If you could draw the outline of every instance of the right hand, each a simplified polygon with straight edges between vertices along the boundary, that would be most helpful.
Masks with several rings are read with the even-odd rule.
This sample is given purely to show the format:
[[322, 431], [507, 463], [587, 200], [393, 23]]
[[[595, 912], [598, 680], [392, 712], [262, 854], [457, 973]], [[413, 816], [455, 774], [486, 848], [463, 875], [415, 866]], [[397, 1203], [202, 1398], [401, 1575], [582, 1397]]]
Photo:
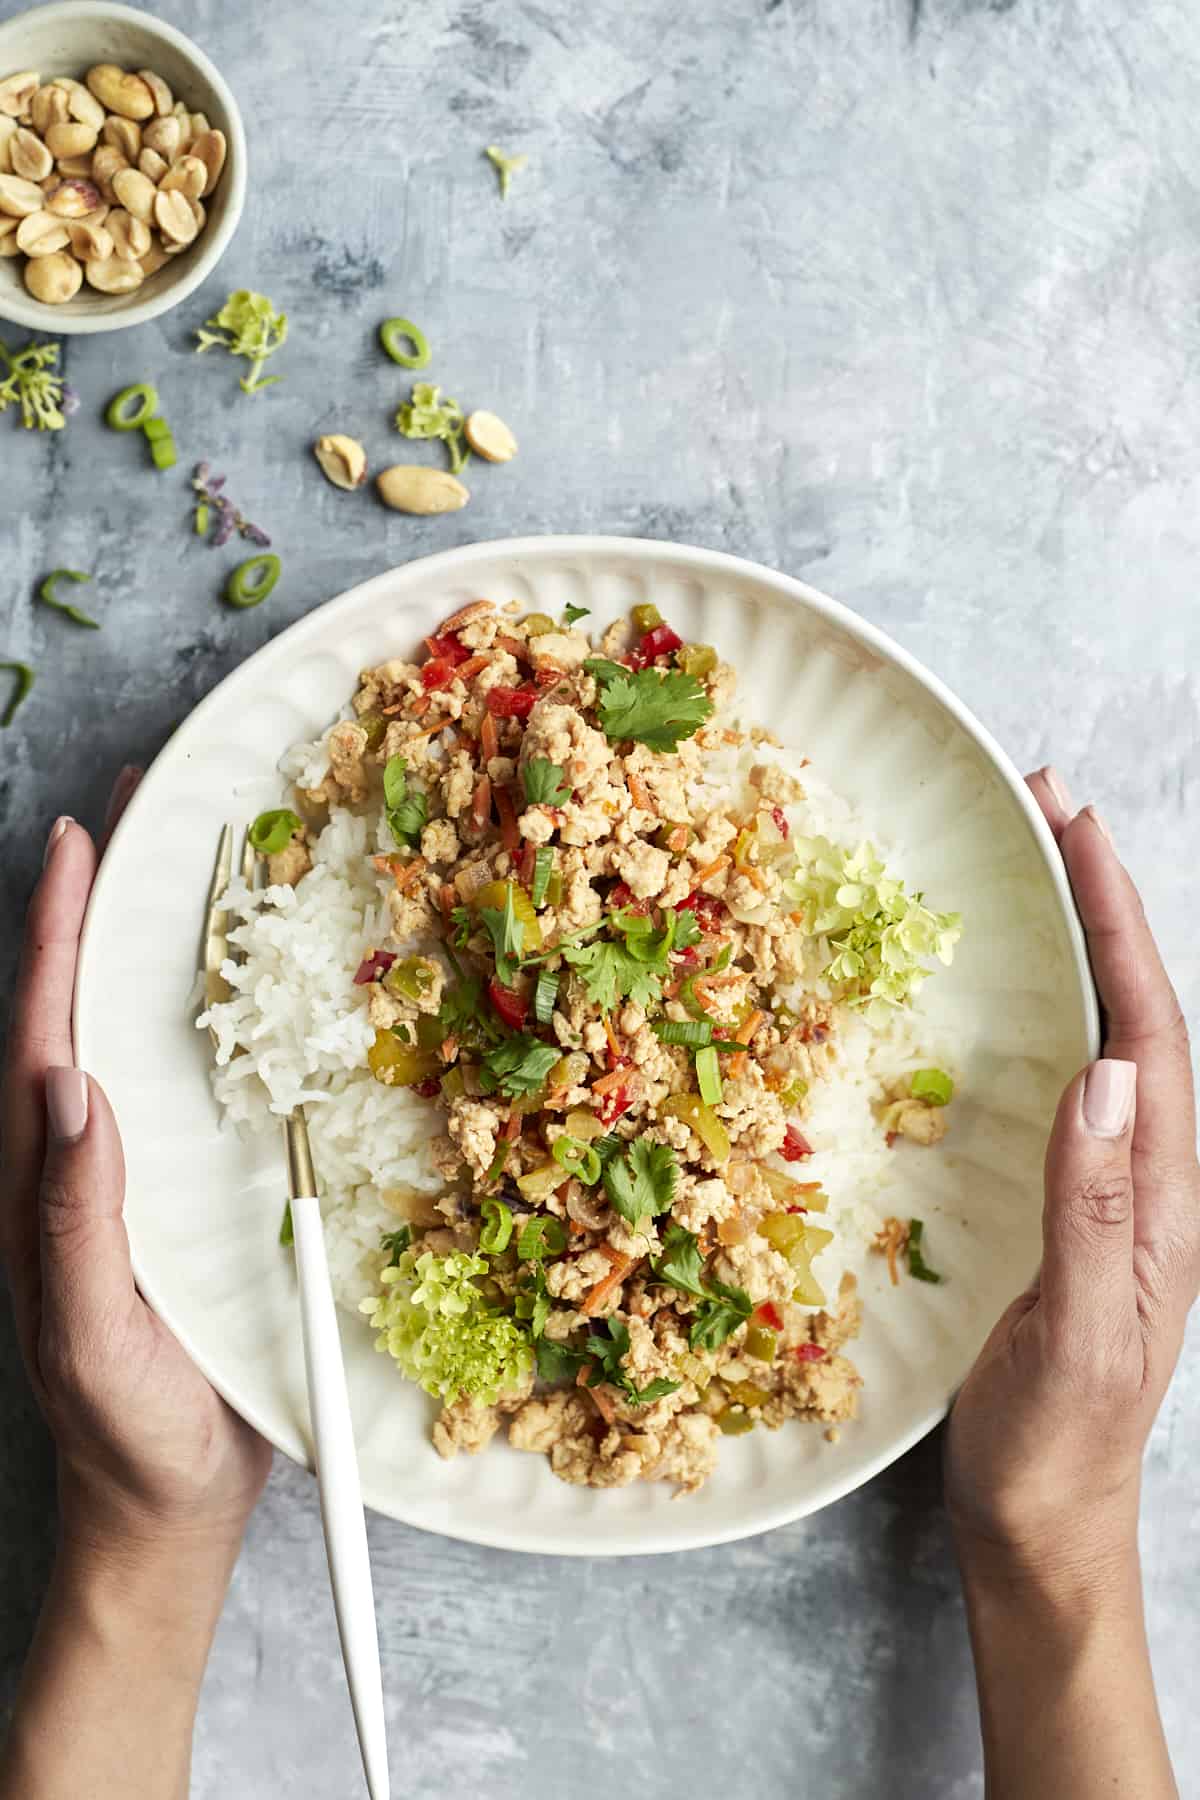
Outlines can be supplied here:
[[1187, 1314], [1200, 1284], [1200, 1175], [1187, 1029], [1134, 888], [1102, 822], [1091, 807], [1072, 817], [1061, 781], [1045, 771], [1030, 778], [1030, 786], [1060, 844], [1085, 930], [1105, 1023], [1103, 1058], [1072, 1080], [1060, 1103], [1047, 1152], [1042, 1268], [993, 1329], [953, 1408], [947, 1439], [947, 1500], [964, 1560], [990, 1560], [1072, 1591], [1098, 1583], [1135, 1560], [1142, 1453], [1180, 1351]]

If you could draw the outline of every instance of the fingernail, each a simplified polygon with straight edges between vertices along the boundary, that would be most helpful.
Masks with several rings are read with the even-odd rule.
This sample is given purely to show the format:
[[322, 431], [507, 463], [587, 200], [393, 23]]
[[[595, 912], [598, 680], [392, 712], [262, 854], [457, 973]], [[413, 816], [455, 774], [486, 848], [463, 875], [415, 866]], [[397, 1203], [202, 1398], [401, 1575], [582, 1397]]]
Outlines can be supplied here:
[[1105, 838], [1109, 844], [1115, 848], [1115, 840], [1112, 832], [1103, 815], [1093, 806], [1089, 805], [1084, 810]]
[[83, 1072], [74, 1068], [52, 1068], [46, 1071], [45, 1086], [47, 1118], [51, 1136], [60, 1144], [73, 1144], [82, 1136], [87, 1124], [88, 1112], [88, 1082]]
[[73, 821], [70, 817], [64, 815], [57, 819], [50, 832], [44, 852], [43, 867], [48, 864], [54, 849], [64, 835], [68, 827]]
[[1041, 771], [1042, 778], [1052, 797], [1062, 810], [1070, 817], [1074, 816], [1076, 809], [1073, 798], [1062, 775], [1051, 765], [1046, 765]]
[[1092, 1135], [1104, 1138], [1114, 1138], [1121, 1135], [1129, 1121], [1136, 1087], [1136, 1065], [1131, 1062], [1104, 1058], [1092, 1064], [1085, 1077], [1082, 1108], [1085, 1124]]

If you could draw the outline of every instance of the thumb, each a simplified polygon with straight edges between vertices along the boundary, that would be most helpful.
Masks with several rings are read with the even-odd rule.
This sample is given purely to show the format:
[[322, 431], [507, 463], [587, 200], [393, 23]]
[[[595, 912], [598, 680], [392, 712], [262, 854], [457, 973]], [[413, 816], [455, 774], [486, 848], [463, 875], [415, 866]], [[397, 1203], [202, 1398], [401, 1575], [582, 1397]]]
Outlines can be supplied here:
[[1068, 1086], [1060, 1103], [1046, 1154], [1042, 1290], [1048, 1310], [1078, 1316], [1093, 1315], [1110, 1303], [1126, 1305], [1131, 1292], [1134, 1237], [1134, 1191], [1131, 1160], [1136, 1091], [1136, 1064], [1105, 1058], [1092, 1064]]
[[42, 1288], [42, 1328], [60, 1338], [85, 1340], [89, 1330], [114, 1309], [130, 1302], [135, 1293], [123, 1218], [124, 1162], [115, 1120], [102, 1089], [76, 1068], [53, 1067], [45, 1073], [47, 1141], [39, 1194], [39, 1227]]

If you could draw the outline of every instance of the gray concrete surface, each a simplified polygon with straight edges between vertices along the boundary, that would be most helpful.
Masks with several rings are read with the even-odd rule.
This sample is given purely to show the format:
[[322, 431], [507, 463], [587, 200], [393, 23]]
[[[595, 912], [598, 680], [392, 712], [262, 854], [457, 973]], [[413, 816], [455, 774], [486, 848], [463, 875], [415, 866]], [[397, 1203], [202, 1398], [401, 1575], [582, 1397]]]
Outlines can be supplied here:
[[[1200, 36], [1186, 0], [705, 0], [686, 10], [664, 0], [426, 0], [421, 6], [288, 0], [264, 7], [172, 0], [155, 8], [201, 40], [236, 87], [249, 127], [254, 167], [246, 219], [216, 278], [183, 310], [137, 332], [67, 342], [66, 367], [85, 404], [64, 435], [37, 438], [0, 419], [0, 652], [38, 665], [37, 693], [0, 742], [0, 991], [7, 992], [18, 921], [51, 818], [62, 809], [93, 820], [121, 762], [149, 758], [196, 699], [266, 638], [354, 580], [435, 548], [517, 532], [614, 531], [720, 546], [809, 578], [892, 632], [956, 688], [1024, 765], [1056, 758], [1077, 791], [1107, 810], [1191, 1010], [1200, 999], [1200, 883], [1188, 789], [1198, 770], [1200, 407]], [[856, 1496], [807, 1523], [734, 1547], [677, 1559], [565, 1564], [484, 1552], [374, 1521], [372, 1535], [399, 1793], [533, 1800], [706, 1792], [971, 1800], [983, 1794], [963, 1615], [939, 1506], [936, 1440]], [[240, 1562], [205, 1689], [194, 1772], [196, 1800], [358, 1793], [312, 1485], [279, 1466]], [[373, 349], [376, 322], [394, 312], [416, 317], [437, 347], [433, 377], [513, 422], [523, 449], [515, 466], [480, 473], [469, 509], [441, 521], [412, 522], [333, 492], [306, 451], [319, 430], [357, 430], [378, 466], [397, 457], [389, 419], [406, 383]], [[1198, 1514], [1196, 1332], [1150, 1448], [1143, 1529], [1151, 1634], [1168, 1730], [1184, 1792], [1200, 1792]], [[97, 413], [120, 384], [156, 379], [185, 458], [210, 457], [283, 555], [286, 577], [261, 611], [231, 613], [216, 599], [232, 557], [188, 535], [186, 476], [149, 473], [137, 443], [106, 434]], [[10, 1693], [50, 1557], [51, 1463], [4, 1328], [0, 1428], [0, 1677]], [[189, 332], [236, 285], [265, 287], [292, 315], [281, 385], [247, 401], [228, 362], [191, 356]], [[59, 563], [92, 568], [103, 633], [79, 634], [30, 602], [35, 580]], [[489, 141], [532, 156], [504, 207], [481, 151]]]

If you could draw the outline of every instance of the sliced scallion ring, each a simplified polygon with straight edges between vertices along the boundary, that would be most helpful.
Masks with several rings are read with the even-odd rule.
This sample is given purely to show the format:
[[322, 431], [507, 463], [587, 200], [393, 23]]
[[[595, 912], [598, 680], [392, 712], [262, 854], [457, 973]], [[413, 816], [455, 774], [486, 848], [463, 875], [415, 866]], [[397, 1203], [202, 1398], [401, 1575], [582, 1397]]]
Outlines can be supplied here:
[[[106, 409], [105, 422], [110, 428], [120, 431], [127, 431], [142, 427], [158, 413], [158, 392], [152, 383], [140, 383], [127, 387], [114, 396]], [[135, 411], [129, 408], [137, 402]]]
[[479, 1239], [479, 1249], [489, 1255], [501, 1254], [507, 1247], [514, 1228], [513, 1213], [506, 1203], [494, 1197], [487, 1197], [482, 1203], [481, 1212], [483, 1223]]
[[225, 597], [230, 605], [242, 609], [255, 606], [265, 599], [277, 583], [282, 568], [278, 555], [267, 553], [248, 558], [233, 571], [226, 586]]
[[38, 598], [44, 604], [61, 612], [75, 623], [90, 629], [100, 629], [100, 624], [83, 610], [58, 597], [56, 590], [57, 583], [65, 579], [79, 584], [89, 582], [92, 578], [89, 573], [68, 569], [57, 569], [47, 576], [38, 589]]
[[158, 416], [147, 420], [143, 427], [144, 434], [149, 444], [153, 462], [158, 469], [166, 470], [176, 465], [177, 459], [175, 443], [169, 426], [165, 420]]
[[[384, 321], [379, 330], [380, 343], [387, 355], [395, 362], [404, 368], [416, 370], [426, 367], [431, 359], [430, 345], [422, 331], [411, 321], [399, 316]], [[408, 340], [412, 347], [410, 352], [403, 347], [403, 340]]]

